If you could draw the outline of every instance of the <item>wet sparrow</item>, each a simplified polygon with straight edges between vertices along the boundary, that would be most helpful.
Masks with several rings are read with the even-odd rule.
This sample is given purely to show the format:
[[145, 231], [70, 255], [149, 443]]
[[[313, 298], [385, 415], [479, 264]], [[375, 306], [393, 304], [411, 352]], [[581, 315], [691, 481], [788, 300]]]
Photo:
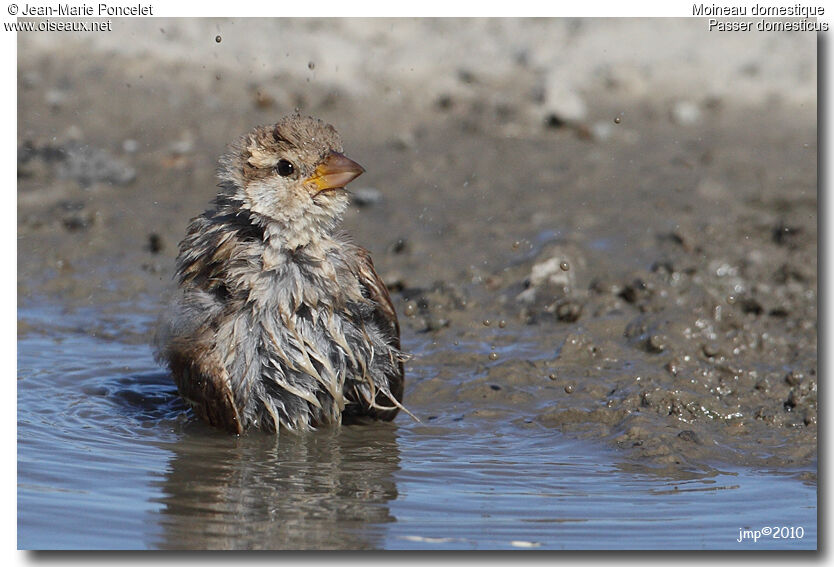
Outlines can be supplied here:
[[365, 170], [342, 154], [341, 138], [333, 127], [318, 120], [292, 115], [271, 126], [257, 127], [239, 140], [219, 162], [220, 191], [210, 210], [192, 220], [180, 248], [176, 266], [179, 289], [157, 335], [158, 358], [169, 366], [181, 395], [208, 423], [239, 434], [251, 426], [276, 432], [280, 428], [307, 429], [360, 415], [391, 421], [401, 406], [404, 379], [397, 318], [386, 287], [375, 271], [369, 253], [335, 229], [350, 200], [343, 187]]

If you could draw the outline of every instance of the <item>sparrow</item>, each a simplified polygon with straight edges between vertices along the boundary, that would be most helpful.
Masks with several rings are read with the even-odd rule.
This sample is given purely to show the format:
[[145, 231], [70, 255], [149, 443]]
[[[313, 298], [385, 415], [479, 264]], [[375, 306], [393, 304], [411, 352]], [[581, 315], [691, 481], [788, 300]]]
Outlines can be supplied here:
[[210, 209], [190, 222], [176, 260], [177, 291], [156, 335], [157, 359], [169, 367], [181, 396], [207, 423], [238, 435], [253, 427], [267, 431], [312, 429], [367, 417], [391, 421], [402, 407], [404, 374], [397, 316], [386, 286], [376, 272], [369, 252], [355, 244], [337, 228], [350, 199], [345, 187], [365, 170], [343, 154], [342, 140], [334, 127], [316, 119], [293, 114], [272, 125], [256, 127], [233, 144], [218, 163], [219, 192]]

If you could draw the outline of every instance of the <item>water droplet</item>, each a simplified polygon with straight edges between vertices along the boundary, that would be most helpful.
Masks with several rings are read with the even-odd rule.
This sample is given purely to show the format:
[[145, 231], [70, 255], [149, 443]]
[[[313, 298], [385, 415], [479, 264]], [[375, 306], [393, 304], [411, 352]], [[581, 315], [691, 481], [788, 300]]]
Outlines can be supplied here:
[[570, 384], [566, 384], [568, 385], [565, 385], [564, 389], [566, 393], [570, 394], [574, 392], [574, 385]]
[[556, 380], [557, 376], [556, 373], [552, 373], [547, 377], [551, 380]]
[[619, 115], [615, 117], [614, 122], [616, 124], [620, 124], [622, 120], [621, 115]]
[[308, 62], [308, 69], [313, 70], [315, 69], [315, 64], [313, 61], [309, 61], [311, 62]]
[[216, 43], [221, 43], [222, 39], [221, 35], [217, 35], [215, 39]]
[[505, 322], [507, 321], [503, 320], [504, 319], [500, 320], [498, 324], [499, 326], [499, 328], [505, 328], [507, 323]]
[[569, 263], [567, 261], [564, 261], [560, 262], [560, 269], [563, 271], [569, 271], [570, 267]]
[[405, 315], [409, 317], [413, 316], [416, 312], [416, 306], [412, 303], [408, 303], [410, 304], [407, 304], [404, 310]]
[[512, 248], [514, 249], [518, 249], [520, 247], [521, 243], [520, 241], [516, 241], [512, 244]]
[[491, 352], [489, 355], [489, 359], [492, 360], [497, 360], [498, 356], [499, 355], [495, 352]]
[[484, 320], [483, 321], [483, 325], [489, 327], [491, 325], [491, 321], [487, 319], [486, 319]]

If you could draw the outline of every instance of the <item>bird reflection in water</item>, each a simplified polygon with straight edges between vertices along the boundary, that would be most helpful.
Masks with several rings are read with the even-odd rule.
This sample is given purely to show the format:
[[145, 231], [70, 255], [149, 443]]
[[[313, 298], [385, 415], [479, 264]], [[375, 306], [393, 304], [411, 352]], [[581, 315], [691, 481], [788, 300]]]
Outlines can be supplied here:
[[233, 437], [211, 430], [201, 423], [191, 422], [186, 425], [186, 435], [169, 448], [175, 452], [161, 487], [162, 540], [151, 545], [164, 549], [370, 549], [382, 547], [386, 524], [395, 521], [387, 505], [398, 496], [395, 478], [400, 462], [395, 426], [387, 423], [341, 427], [304, 434], [286, 434], [276, 437], [254, 432], [241, 437]]

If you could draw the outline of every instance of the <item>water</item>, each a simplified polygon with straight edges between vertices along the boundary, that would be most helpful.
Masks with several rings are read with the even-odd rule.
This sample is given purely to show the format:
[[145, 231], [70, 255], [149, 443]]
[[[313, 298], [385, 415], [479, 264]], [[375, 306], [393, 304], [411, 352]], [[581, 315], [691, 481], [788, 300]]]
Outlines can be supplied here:
[[[18, 349], [18, 546], [27, 549], [305, 549], [340, 548], [363, 549], [816, 549], [817, 485], [771, 471], [723, 467], [709, 472], [660, 473], [626, 460], [622, 452], [533, 425], [522, 427], [512, 421], [460, 419], [462, 402], [440, 402], [443, 411], [412, 407], [425, 417], [420, 424], [401, 414], [395, 422], [276, 437], [255, 433], [237, 439], [204, 426], [188, 414], [165, 371], [158, 367], [143, 340], [152, 324], [149, 316], [129, 313], [103, 314], [93, 310], [66, 312], [56, 307], [21, 308]], [[740, 539], [740, 529], [760, 530], [766, 526], [803, 527], [802, 539]], [[429, 364], [414, 363], [409, 378], [415, 382], [435, 371]], [[419, 350], [430, 348], [417, 337], [405, 338]]]

